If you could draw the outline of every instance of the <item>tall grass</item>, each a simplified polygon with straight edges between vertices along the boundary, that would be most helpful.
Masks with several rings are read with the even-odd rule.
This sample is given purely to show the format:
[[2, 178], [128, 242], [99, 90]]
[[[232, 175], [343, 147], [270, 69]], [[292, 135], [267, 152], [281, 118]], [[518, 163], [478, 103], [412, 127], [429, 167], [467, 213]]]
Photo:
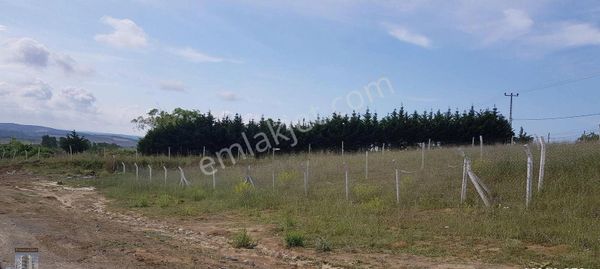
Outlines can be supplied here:
[[[334, 249], [368, 249], [376, 251], [404, 252], [430, 256], [454, 256], [459, 258], [528, 265], [549, 262], [557, 266], [600, 267], [600, 203], [600, 144], [550, 144], [547, 148], [546, 176], [544, 188], [540, 193], [535, 190], [531, 207], [525, 208], [526, 157], [522, 146], [485, 146], [483, 158], [479, 156], [479, 148], [465, 147], [464, 152], [473, 160], [473, 170], [492, 190], [494, 206], [486, 208], [480, 200], [472, 185], [468, 185], [468, 200], [460, 205], [460, 187], [462, 175], [462, 159], [457, 148], [435, 149], [426, 152], [425, 169], [420, 170], [421, 154], [418, 150], [375, 152], [369, 153], [369, 177], [365, 180], [364, 153], [339, 155], [322, 152], [318, 153], [276, 156], [274, 167], [271, 159], [246, 159], [235, 165], [218, 171], [216, 189], [212, 190], [212, 177], [199, 172], [199, 158], [129, 157], [113, 160], [129, 164], [128, 173], [120, 175], [112, 166], [112, 158], [100, 159], [87, 156], [47, 160], [35, 165], [46, 167], [66, 165], [111, 171], [99, 178], [85, 183], [95, 185], [122, 206], [137, 207], [148, 214], [189, 216], [219, 212], [246, 213], [255, 220], [279, 225], [282, 238], [287, 234], [302, 234], [312, 243], [324, 237]], [[400, 203], [396, 205], [394, 168], [412, 172], [401, 174]], [[178, 185], [179, 176], [175, 166], [182, 166], [193, 186], [185, 188]], [[349, 164], [350, 200], [345, 199], [343, 162]], [[308, 196], [304, 192], [302, 163], [310, 159]], [[248, 166], [257, 188], [246, 187], [241, 182]], [[141, 165], [140, 179], [136, 180], [131, 168], [134, 161]], [[154, 177], [151, 183], [147, 177], [146, 163], [154, 166]], [[162, 165], [170, 167], [167, 184], [163, 182]], [[539, 151], [533, 146], [536, 168], [539, 163]], [[272, 190], [272, 169], [276, 170], [276, 185]]]

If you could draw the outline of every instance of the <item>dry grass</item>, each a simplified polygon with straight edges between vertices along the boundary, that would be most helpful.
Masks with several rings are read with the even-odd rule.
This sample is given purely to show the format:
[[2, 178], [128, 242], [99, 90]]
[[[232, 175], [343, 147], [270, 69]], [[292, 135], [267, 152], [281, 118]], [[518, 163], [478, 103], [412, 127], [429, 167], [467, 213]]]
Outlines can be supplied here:
[[[242, 212], [255, 221], [278, 224], [281, 236], [292, 233], [303, 234], [311, 247], [320, 238], [325, 238], [334, 249], [366, 249], [383, 252], [402, 252], [430, 256], [452, 256], [461, 259], [477, 259], [489, 262], [508, 263], [529, 266], [549, 263], [557, 267], [599, 268], [600, 244], [600, 144], [553, 144], [548, 146], [545, 187], [542, 192], [535, 191], [531, 207], [525, 210], [526, 157], [522, 146], [485, 146], [483, 158], [479, 157], [479, 148], [464, 148], [473, 161], [473, 170], [492, 189], [494, 206], [486, 209], [470, 184], [468, 188], [468, 198], [465, 204], [460, 204], [460, 187], [462, 175], [462, 158], [456, 148], [438, 149], [426, 151], [426, 169], [420, 170], [421, 153], [415, 150], [369, 153], [369, 177], [365, 178], [364, 153], [342, 155], [322, 153], [277, 156], [275, 164], [276, 178], [275, 190], [272, 186], [272, 161], [268, 159], [249, 159], [217, 173], [217, 188], [212, 190], [212, 177], [199, 173], [198, 158], [171, 159], [148, 157], [138, 159], [138, 164], [147, 163], [154, 165], [154, 180], [149, 182], [146, 169], [140, 170], [141, 180], [136, 181], [131, 169], [132, 157], [122, 158], [130, 166], [127, 175], [111, 174], [84, 183], [95, 185], [123, 206], [141, 206], [140, 210], [149, 214], [190, 216], [215, 212]], [[415, 173], [401, 175], [400, 205], [395, 203], [394, 162], [397, 168]], [[178, 186], [179, 174], [171, 168], [177, 165], [185, 166], [186, 175], [193, 185], [185, 189]], [[239, 186], [248, 165], [256, 184], [256, 189]], [[300, 165], [310, 159], [308, 196], [304, 196], [303, 169]], [[350, 198], [348, 202], [345, 197], [343, 162], [349, 166]], [[49, 160], [34, 165], [50, 169], [70, 160]], [[161, 163], [167, 163], [170, 168], [168, 184], [164, 185]], [[99, 162], [101, 169], [108, 160], [94, 160], [78, 157], [78, 163]], [[538, 150], [533, 146], [536, 167], [534, 187], [537, 180]]]

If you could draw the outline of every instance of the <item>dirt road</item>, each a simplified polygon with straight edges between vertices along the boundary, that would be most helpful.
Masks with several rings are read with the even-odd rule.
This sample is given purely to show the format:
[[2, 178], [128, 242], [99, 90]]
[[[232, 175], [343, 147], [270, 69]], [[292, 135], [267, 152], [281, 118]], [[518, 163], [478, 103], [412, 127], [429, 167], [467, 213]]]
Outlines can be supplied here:
[[[225, 216], [199, 217], [195, 219], [151, 219], [130, 211], [118, 212], [106, 208], [107, 200], [92, 188], [70, 188], [14, 168], [0, 168], [0, 267], [13, 266], [14, 247], [37, 247], [40, 251], [40, 268], [255, 268], [470, 268], [512, 268], [507, 266], [486, 265], [477, 263], [469, 264], [456, 263], [449, 260], [438, 260], [408, 255], [399, 255], [333, 252], [322, 254], [309, 249], [286, 249], [278, 236], [273, 233], [273, 226], [240, 224], [241, 219]], [[240, 227], [247, 227], [254, 238], [259, 238], [259, 246], [250, 250], [232, 248], [227, 239]]]

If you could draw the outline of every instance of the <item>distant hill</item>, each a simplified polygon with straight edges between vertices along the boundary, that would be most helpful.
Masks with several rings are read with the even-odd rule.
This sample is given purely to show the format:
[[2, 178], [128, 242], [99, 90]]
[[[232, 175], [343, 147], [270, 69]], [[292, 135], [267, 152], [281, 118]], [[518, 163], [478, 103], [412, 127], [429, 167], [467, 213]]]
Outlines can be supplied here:
[[[0, 123], [0, 141], [4, 142], [8, 141], [12, 138], [16, 138], [17, 140], [30, 142], [33, 143], [40, 143], [42, 135], [48, 135], [58, 137], [63, 137], [71, 131], [51, 128], [42, 126], [16, 124], [12, 123]], [[123, 147], [135, 147], [140, 138], [135, 136], [117, 134], [90, 132], [82, 132], [75, 130], [80, 134], [84, 136], [92, 142], [97, 142], [114, 143]]]

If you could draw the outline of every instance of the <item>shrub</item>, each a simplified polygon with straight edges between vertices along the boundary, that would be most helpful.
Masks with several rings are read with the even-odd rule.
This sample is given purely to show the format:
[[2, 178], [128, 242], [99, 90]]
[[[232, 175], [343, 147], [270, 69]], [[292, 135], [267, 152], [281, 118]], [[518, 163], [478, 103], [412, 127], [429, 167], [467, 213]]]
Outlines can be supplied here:
[[325, 238], [320, 237], [316, 239], [315, 246], [315, 247], [317, 251], [322, 252], [328, 252], [332, 250], [331, 245]]
[[193, 201], [199, 201], [203, 200], [207, 197], [207, 193], [201, 188], [197, 188], [193, 190], [191, 197]]
[[167, 194], [162, 194], [157, 198], [156, 203], [159, 207], [164, 208], [170, 206], [173, 200], [174, 200], [172, 196]]
[[358, 202], [364, 202], [369, 201], [375, 198], [379, 195], [381, 191], [378, 187], [370, 185], [364, 184], [359, 184], [355, 186], [354, 186], [352, 190], [353, 193]]
[[149, 205], [148, 197], [145, 195], [139, 195], [133, 200], [131, 206], [134, 207], [142, 208], [144, 207], [148, 207]]
[[303, 234], [299, 232], [291, 231], [292, 232], [287, 232], [285, 236], [285, 242], [287, 247], [304, 247], [305, 239], [304, 235]]
[[257, 244], [257, 242], [252, 239], [252, 237], [248, 234], [246, 229], [244, 229], [234, 235], [232, 242], [233, 247], [238, 248], [243, 248], [250, 249], [254, 248]]
[[249, 183], [243, 182], [239, 182], [239, 183], [235, 185], [234, 190], [235, 193], [240, 195], [244, 195], [250, 193], [252, 189], [252, 187]]

